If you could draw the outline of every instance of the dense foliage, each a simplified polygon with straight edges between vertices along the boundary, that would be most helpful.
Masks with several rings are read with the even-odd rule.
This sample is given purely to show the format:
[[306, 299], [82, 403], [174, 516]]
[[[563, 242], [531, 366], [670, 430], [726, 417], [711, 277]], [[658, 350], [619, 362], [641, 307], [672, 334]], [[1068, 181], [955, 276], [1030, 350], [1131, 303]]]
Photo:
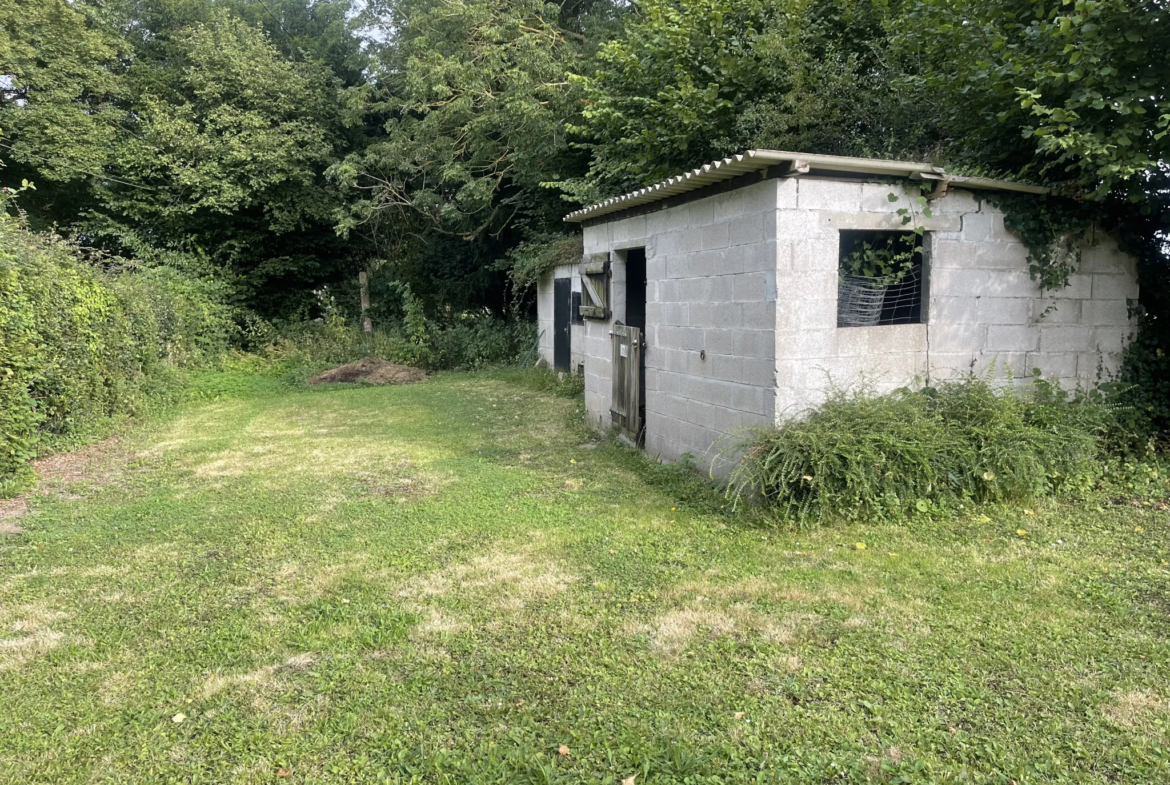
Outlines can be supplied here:
[[17, 486], [27, 475], [27, 461], [47, 446], [89, 429], [112, 415], [135, 412], [167, 388], [173, 369], [202, 364], [225, 350], [234, 327], [229, 309], [222, 303], [223, 289], [215, 283], [193, 279], [167, 267], [145, 267], [123, 259], [89, 257], [73, 244], [55, 237], [33, 233], [12, 218], [0, 220], [0, 496]]
[[746, 456], [734, 474], [730, 492], [743, 496], [759, 496], [783, 516], [814, 523], [827, 518], [898, 518], [973, 502], [1033, 499], [1058, 493], [1084, 491], [1103, 474], [1106, 449], [1118, 425], [1112, 409], [1095, 396], [1070, 395], [1040, 380], [1025, 391], [997, 391], [984, 380], [971, 379], [916, 391], [901, 390], [887, 395], [837, 393], [807, 417], [759, 432], [747, 442]]
[[1051, 200], [1017, 199], [1009, 220], [1031, 245], [1034, 277], [1058, 287], [1079, 262], [1068, 242], [1108, 231], [1141, 260], [1143, 329], [1125, 376], [1143, 386], [1138, 408], [1170, 429], [1170, 396], [1163, 359], [1170, 351], [1166, 234], [1170, 227], [1170, 197], [1165, 170], [1170, 144], [1170, 26], [1161, 0], [587, 0], [74, 0], [0, 0], [0, 158], [6, 183], [33, 180], [39, 189], [24, 201], [32, 227], [62, 227], [102, 251], [145, 258], [230, 283], [236, 303], [265, 319], [281, 321], [356, 307], [356, 273], [366, 270], [378, 327], [400, 331], [406, 289], [431, 322], [444, 328], [481, 315], [514, 320], [531, 315], [531, 285], [543, 268], [575, 253], [561, 215], [569, 209], [752, 146], [930, 160], [958, 171], [1043, 182], [1058, 192]]

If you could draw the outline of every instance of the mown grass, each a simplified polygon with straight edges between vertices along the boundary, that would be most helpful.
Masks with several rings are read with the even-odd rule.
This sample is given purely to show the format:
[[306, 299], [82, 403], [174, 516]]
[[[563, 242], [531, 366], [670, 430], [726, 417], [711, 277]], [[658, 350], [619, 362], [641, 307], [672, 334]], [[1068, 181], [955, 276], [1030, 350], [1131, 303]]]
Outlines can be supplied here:
[[0, 536], [0, 782], [543, 782], [730, 783], [734, 782], [1135, 783], [1170, 781], [1170, 690], [1166, 617], [1170, 607], [1168, 513], [1143, 506], [984, 508], [948, 521], [794, 531], [755, 528], [720, 511], [717, 494], [614, 445], [593, 443], [573, 424], [579, 403], [501, 375], [446, 375], [409, 387], [283, 391], [237, 384], [242, 396], [194, 404], [111, 445], [77, 480], [43, 486], [17, 536]]

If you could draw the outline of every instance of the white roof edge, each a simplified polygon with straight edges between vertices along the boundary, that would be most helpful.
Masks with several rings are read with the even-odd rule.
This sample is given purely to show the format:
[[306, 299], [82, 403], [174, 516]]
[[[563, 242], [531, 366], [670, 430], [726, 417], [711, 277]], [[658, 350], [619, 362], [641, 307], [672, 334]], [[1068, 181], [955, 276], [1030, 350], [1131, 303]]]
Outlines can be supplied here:
[[750, 150], [707, 164], [691, 171], [624, 195], [611, 198], [570, 213], [562, 220], [574, 223], [658, 201], [781, 163], [806, 164], [812, 169], [863, 174], [914, 177], [944, 181], [957, 187], [1042, 194], [1049, 193], [1049, 188], [1029, 184], [979, 177], [948, 175], [943, 168], [929, 163], [811, 154], [770, 150]]

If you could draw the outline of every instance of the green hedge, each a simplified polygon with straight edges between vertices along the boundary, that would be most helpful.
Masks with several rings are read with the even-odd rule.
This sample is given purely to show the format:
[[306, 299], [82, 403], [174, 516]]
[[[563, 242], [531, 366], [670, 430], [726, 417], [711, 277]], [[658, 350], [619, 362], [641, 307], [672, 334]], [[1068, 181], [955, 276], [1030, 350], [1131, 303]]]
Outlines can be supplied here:
[[149, 397], [167, 385], [171, 369], [199, 364], [224, 350], [234, 329], [229, 309], [221, 303], [219, 288], [214, 284], [192, 280], [169, 268], [142, 268], [124, 260], [90, 258], [76, 246], [58, 237], [31, 232], [15, 219], [0, 216], [0, 494], [13, 492], [29, 477], [28, 460], [55, 442], [84, 431], [110, 416], [138, 411]]

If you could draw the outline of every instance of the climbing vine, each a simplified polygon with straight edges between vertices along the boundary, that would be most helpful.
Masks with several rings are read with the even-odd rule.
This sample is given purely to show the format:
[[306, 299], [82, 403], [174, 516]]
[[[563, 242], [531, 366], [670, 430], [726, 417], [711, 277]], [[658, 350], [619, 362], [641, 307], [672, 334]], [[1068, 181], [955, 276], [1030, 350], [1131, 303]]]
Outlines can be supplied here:
[[1092, 233], [1100, 214], [1100, 203], [1083, 202], [1052, 195], [1015, 194], [999, 192], [987, 197], [1005, 212], [1005, 226], [1020, 236], [1028, 251], [1027, 260], [1031, 277], [1046, 291], [1058, 290], [1068, 285], [1070, 277], [1078, 268], [1083, 242], [1094, 240]]

